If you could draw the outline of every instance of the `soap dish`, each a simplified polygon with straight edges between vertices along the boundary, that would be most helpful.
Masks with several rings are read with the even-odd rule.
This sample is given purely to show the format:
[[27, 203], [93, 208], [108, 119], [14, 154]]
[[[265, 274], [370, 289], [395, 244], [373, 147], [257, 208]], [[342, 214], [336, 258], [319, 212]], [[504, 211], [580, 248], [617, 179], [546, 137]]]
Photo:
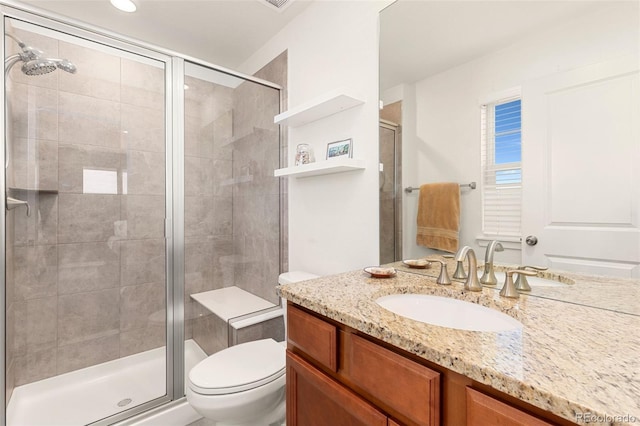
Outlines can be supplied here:
[[403, 260], [403, 264], [408, 267], [410, 268], [421, 269], [426, 269], [431, 267], [431, 265], [429, 261], [425, 259], [409, 259], [407, 260]]
[[372, 276], [370, 277], [377, 278], [390, 278], [396, 276], [396, 269], [389, 267], [371, 266], [373, 267], [367, 267], [363, 270]]

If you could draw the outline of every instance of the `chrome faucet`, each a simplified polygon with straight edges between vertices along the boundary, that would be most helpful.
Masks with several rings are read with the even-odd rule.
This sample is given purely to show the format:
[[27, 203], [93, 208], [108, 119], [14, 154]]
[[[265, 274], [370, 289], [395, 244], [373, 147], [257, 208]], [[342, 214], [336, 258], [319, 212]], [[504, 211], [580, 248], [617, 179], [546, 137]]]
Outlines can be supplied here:
[[494, 252], [500, 252], [504, 250], [503, 246], [500, 242], [496, 240], [492, 240], [487, 246], [485, 256], [484, 270], [482, 275], [479, 281], [483, 284], [492, 286], [497, 284], [497, 279], [494, 272], [494, 267], [493, 262]]
[[469, 246], [464, 246], [457, 252], [455, 256], [455, 260], [459, 262], [464, 261], [465, 257], [469, 258], [468, 259], [468, 275], [464, 285], [464, 290], [475, 291], [481, 291], [482, 287], [478, 280], [477, 273], [477, 261], [475, 253]]

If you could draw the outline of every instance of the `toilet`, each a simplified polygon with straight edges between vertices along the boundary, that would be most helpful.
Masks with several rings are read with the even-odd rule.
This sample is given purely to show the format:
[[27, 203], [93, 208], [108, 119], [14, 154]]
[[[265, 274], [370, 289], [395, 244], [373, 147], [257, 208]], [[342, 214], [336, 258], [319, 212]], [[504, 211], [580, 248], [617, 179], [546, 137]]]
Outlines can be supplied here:
[[[203, 360], [190, 370], [188, 375], [186, 395], [189, 403], [203, 417], [215, 421], [216, 426], [248, 426], [283, 425], [285, 420], [285, 357], [286, 343], [268, 339], [263, 339], [233, 346], [218, 352]], [[292, 271], [280, 275], [279, 284], [287, 284], [314, 278], [318, 276], [300, 271]], [[282, 304], [285, 309], [285, 327], [286, 325], [286, 304]]]

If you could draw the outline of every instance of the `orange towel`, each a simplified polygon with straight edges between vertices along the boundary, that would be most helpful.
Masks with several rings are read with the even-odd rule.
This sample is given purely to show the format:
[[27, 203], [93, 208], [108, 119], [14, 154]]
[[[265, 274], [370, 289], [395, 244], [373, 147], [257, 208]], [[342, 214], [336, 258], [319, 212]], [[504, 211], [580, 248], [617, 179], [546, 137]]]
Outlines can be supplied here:
[[416, 243], [419, 245], [452, 253], [458, 251], [459, 241], [460, 201], [460, 191], [458, 183], [437, 183], [421, 185], [418, 203]]

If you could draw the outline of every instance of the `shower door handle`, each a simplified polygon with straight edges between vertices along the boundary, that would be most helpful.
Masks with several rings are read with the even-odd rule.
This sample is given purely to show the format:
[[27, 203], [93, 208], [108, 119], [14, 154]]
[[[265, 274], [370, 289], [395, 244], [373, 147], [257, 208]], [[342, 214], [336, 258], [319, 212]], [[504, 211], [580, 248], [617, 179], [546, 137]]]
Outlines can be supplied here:
[[26, 206], [26, 213], [29, 218], [31, 214], [31, 209], [29, 204], [27, 201], [21, 200], [16, 199], [11, 197], [6, 197], [6, 209], [9, 211], [23, 205]]

